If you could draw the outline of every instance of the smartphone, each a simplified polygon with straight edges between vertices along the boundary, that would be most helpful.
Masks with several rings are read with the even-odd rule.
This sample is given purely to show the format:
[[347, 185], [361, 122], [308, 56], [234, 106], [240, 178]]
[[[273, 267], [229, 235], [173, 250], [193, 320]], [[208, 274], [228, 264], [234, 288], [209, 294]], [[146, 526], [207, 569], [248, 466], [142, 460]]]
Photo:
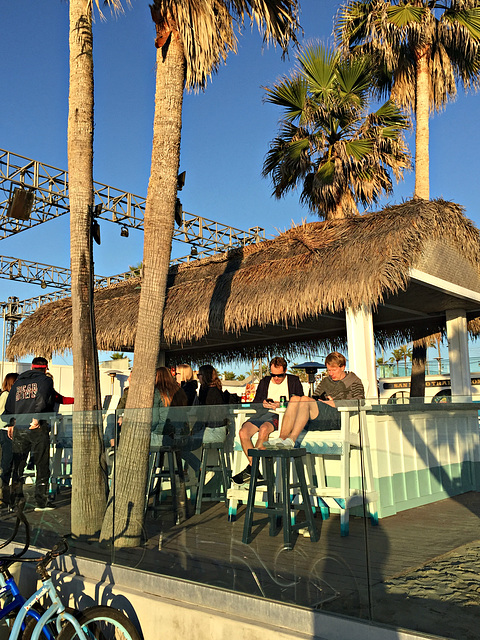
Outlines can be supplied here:
[[318, 396], [320, 400], [327, 401], [329, 399], [325, 391], [324, 391], [319, 395], [321, 396]]
[[272, 399], [268, 398], [265, 400], [269, 403], [273, 403], [275, 401]]

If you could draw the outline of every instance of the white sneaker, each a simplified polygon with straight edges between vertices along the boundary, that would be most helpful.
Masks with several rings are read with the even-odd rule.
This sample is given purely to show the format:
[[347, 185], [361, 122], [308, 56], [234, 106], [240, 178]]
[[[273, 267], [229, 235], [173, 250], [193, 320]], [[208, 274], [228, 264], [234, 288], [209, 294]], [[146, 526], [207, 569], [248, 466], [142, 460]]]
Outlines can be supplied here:
[[263, 443], [263, 446], [267, 449], [275, 449], [283, 446], [283, 442], [285, 442], [280, 438], [273, 438]]
[[284, 440], [280, 440], [281, 444], [277, 445], [281, 448], [288, 449], [293, 449], [295, 445], [295, 443], [291, 438], [287, 438]]
[[36, 506], [34, 509], [34, 511], [39, 512], [43, 511], [47, 511], [54, 510], [55, 508], [55, 507], [52, 503], [48, 502], [45, 506]]

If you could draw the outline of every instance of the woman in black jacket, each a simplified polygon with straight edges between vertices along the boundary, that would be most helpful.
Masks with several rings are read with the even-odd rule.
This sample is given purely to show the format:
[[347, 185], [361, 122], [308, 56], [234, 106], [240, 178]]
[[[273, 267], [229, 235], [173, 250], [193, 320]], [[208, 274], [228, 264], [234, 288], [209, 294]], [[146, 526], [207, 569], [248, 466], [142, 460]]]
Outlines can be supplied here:
[[192, 367], [187, 364], [181, 364], [176, 366], [176, 371], [175, 376], [176, 382], [180, 384], [187, 397], [189, 406], [193, 405], [197, 397], [198, 382], [194, 379]]
[[224, 442], [226, 437], [228, 420], [226, 404], [222, 390], [222, 385], [217, 372], [212, 365], [202, 365], [199, 369], [198, 376], [200, 384], [199, 395], [199, 404], [211, 408], [199, 413], [205, 428], [203, 442]]

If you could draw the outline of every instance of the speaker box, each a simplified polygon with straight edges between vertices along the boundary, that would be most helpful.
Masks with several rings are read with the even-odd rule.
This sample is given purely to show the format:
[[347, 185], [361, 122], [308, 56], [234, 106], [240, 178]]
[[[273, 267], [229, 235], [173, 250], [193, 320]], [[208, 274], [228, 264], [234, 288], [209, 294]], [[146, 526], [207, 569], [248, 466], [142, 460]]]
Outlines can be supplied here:
[[7, 216], [13, 218], [20, 220], [29, 220], [34, 200], [34, 191], [27, 191], [21, 188], [16, 188], [11, 199], [7, 212]]

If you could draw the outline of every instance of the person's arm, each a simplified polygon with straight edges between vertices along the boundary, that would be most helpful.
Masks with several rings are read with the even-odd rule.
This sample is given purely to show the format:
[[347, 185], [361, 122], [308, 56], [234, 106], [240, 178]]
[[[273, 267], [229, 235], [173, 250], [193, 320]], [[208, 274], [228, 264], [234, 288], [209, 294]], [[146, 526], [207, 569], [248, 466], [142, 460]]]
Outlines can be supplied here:
[[268, 387], [270, 381], [270, 377], [266, 377], [261, 379], [257, 387], [255, 395], [253, 400], [253, 404], [262, 404], [267, 399], [267, 395]]
[[5, 408], [2, 415], [5, 421], [8, 422], [8, 426], [7, 433], [9, 438], [13, 440], [13, 433], [15, 422], [14, 412], [15, 406], [15, 382], [7, 396], [5, 404]]
[[361, 380], [354, 373], [355, 378], [350, 387], [350, 394], [351, 399], [365, 399], [365, 392], [363, 384]]
[[73, 397], [69, 397], [63, 396], [56, 391], [54, 389], [55, 397], [55, 403], [58, 404], [74, 404], [74, 399]]
[[45, 375], [44, 378], [39, 380], [37, 394], [34, 401], [34, 409], [33, 413], [39, 414], [52, 412], [55, 404], [55, 397], [56, 393], [54, 389], [52, 379]]
[[270, 376], [267, 376], [261, 380], [258, 386], [253, 402], [254, 403], [262, 404], [265, 409], [275, 409], [278, 405], [278, 403], [271, 403], [267, 402], [269, 386], [271, 378]]
[[[323, 403], [335, 408], [335, 403], [333, 398], [328, 391], [328, 387], [327, 378], [323, 378], [317, 385], [314, 390], [314, 394], [313, 395], [316, 400]], [[326, 394], [327, 399], [321, 399], [322, 392]]]

